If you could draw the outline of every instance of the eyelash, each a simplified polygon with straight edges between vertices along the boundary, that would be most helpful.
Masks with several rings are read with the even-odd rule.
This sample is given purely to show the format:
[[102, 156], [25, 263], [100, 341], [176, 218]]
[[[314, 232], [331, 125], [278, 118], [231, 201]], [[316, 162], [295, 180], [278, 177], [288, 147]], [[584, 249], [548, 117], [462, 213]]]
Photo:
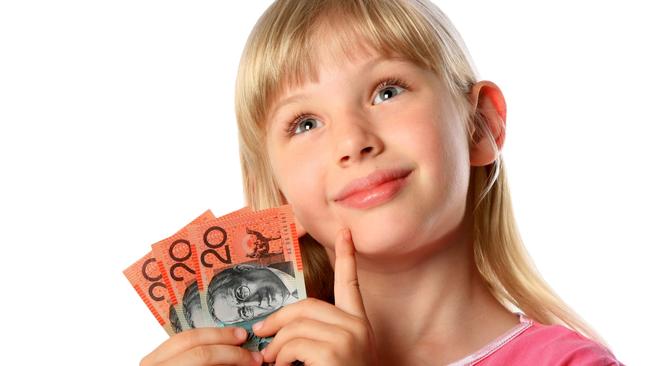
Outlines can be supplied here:
[[[408, 90], [410, 89], [410, 85], [401, 79], [395, 77], [391, 77], [382, 80], [378, 83], [373, 92], [373, 96], [378, 92], [384, 88], [388, 86], [397, 86], [402, 88]], [[297, 113], [288, 125], [285, 132], [288, 137], [295, 135], [295, 130], [299, 123], [300, 123], [305, 119], [312, 116], [308, 113], [299, 112], [301, 113]]]

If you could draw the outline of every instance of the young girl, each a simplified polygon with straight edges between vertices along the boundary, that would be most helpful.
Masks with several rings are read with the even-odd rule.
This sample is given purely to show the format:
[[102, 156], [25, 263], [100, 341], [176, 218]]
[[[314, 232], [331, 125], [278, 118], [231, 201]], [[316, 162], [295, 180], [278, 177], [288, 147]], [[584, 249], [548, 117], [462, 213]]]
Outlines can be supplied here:
[[506, 106], [503, 95], [494, 83], [478, 80], [462, 40], [443, 12], [425, 0], [280, 0], [271, 5], [254, 28], [243, 53], [237, 82], [236, 106], [240, 135], [240, 149], [247, 205], [257, 210], [291, 203], [299, 231], [309, 299], [286, 306], [253, 327], [257, 336], [276, 336], [262, 353], [252, 353], [239, 347], [245, 337], [238, 328], [201, 328], [175, 335], [143, 359], [142, 365], [259, 365], [263, 361], [285, 366], [298, 359], [308, 365], [616, 365], [620, 364], [593, 330], [562, 302], [536, 272], [519, 237], [514, 220], [501, 150], [505, 139]]

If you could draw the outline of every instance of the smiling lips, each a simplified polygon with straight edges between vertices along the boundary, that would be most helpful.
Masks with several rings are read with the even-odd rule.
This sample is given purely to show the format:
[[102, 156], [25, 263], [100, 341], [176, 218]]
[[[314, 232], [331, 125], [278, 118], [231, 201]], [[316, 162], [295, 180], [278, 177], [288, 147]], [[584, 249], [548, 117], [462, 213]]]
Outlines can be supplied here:
[[354, 180], [348, 184], [335, 196], [334, 201], [348, 207], [361, 209], [365, 209], [377, 206], [392, 199], [401, 189], [405, 184], [407, 179], [411, 172], [411, 169], [391, 169], [387, 170], [378, 170], [367, 176], [359, 179]]

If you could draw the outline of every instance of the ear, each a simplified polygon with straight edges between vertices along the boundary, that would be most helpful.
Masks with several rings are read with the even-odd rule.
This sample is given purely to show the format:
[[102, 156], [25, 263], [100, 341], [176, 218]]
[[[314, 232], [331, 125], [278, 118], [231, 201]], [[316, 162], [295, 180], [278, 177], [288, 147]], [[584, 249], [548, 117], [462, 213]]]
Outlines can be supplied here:
[[[292, 210], [297, 233], [298, 237], [303, 237], [306, 233], [306, 231], [293, 211], [293, 206], [290, 206]], [[284, 195], [282, 191], [280, 191], [281, 197], [283, 204], [288, 204], [288, 201]]]
[[[505, 138], [506, 108], [505, 98], [497, 85], [489, 81], [480, 81], [473, 86], [470, 95], [470, 100], [472, 107], [474, 128], [472, 128], [474, 142], [470, 148], [470, 162], [472, 166], [484, 166], [493, 163], [498, 157], [499, 152], [502, 150]], [[483, 119], [487, 128], [493, 137], [499, 151], [494, 151], [493, 147], [488, 137], [478, 126], [479, 117]]]

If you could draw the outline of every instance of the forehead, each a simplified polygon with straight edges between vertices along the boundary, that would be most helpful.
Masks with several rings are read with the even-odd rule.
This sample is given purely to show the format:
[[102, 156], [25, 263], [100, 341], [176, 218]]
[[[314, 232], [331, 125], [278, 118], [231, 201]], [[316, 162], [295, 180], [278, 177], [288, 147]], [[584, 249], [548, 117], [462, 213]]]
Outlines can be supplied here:
[[357, 63], [368, 59], [381, 58], [394, 58], [403, 56], [377, 39], [372, 39], [352, 23], [346, 23], [333, 17], [321, 17], [311, 28], [304, 39], [291, 42], [286, 46], [291, 51], [281, 52], [279, 59], [280, 67], [277, 68], [277, 78], [267, 84], [270, 88], [266, 105], [267, 117], [274, 104], [295, 90], [301, 88], [307, 84], [319, 82], [322, 74], [339, 68], [343, 65]]
[[221, 293], [217, 295], [215, 300], [213, 304], [213, 307], [216, 317], [222, 321], [226, 322], [230, 322], [240, 320], [239, 309], [234, 300], [230, 297], [228, 293]]
[[381, 56], [380, 52], [365, 44], [360, 43], [354, 46], [349, 46], [344, 49], [340, 47], [330, 47], [326, 40], [319, 39], [314, 46], [311, 52], [303, 60], [304, 64], [299, 67], [291, 67], [291, 65], [287, 65], [280, 70], [280, 79], [276, 86], [276, 95], [282, 95], [293, 89], [299, 88], [309, 83], [317, 83], [321, 80], [321, 75], [326, 72], [332, 72], [343, 65], [356, 63], [364, 59], [372, 58]]

